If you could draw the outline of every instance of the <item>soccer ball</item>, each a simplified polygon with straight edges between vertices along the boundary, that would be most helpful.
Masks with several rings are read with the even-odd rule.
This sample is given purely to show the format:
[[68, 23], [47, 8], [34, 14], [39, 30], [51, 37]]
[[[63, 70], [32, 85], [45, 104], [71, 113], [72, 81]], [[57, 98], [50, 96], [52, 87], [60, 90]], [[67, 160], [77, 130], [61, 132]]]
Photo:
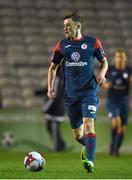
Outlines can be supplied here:
[[24, 164], [27, 170], [32, 171], [38, 171], [42, 170], [46, 163], [46, 161], [43, 156], [39, 153], [35, 151], [33, 151], [29, 153], [25, 156], [24, 160]]
[[14, 134], [15, 133], [8, 131], [10, 132], [6, 131], [8, 132], [3, 132], [3, 133], [0, 138], [0, 144], [5, 148], [10, 148], [14, 146], [15, 146], [16, 142], [16, 138]]

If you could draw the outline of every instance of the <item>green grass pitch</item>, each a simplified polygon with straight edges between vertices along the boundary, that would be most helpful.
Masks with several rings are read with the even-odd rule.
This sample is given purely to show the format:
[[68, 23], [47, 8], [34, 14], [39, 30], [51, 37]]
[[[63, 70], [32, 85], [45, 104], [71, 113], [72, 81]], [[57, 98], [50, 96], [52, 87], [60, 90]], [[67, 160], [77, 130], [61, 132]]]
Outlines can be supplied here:
[[[15, 134], [17, 139], [17, 143], [15, 147], [10, 150], [5, 150], [0, 147], [0, 179], [63, 179], [106, 179], [114, 179], [118, 178], [123, 179], [132, 178], [132, 165], [131, 167], [132, 159], [132, 145], [131, 136], [132, 122], [128, 125], [124, 143], [123, 144], [121, 151], [122, 154], [120, 158], [115, 158], [108, 155], [109, 144], [110, 140], [110, 125], [108, 122], [106, 114], [99, 113], [97, 117], [96, 125], [97, 147], [97, 151], [95, 161], [95, 172], [88, 174], [82, 166], [80, 156], [81, 145], [73, 139], [69, 123], [62, 123], [61, 128], [63, 137], [67, 143], [74, 147], [69, 152], [65, 152], [57, 153], [48, 152], [47, 147], [51, 148], [52, 146], [51, 140], [45, 128], [44, 123], [43, 116], [40, 110], [0, 110], [0, 135], [5, 131], [13, 131]], [[44, 155], [47, 162], [45, 169], [39, 172], [30, 172], [26, 170], [23, 163], [25, 155], [29, 152], [35, 150], [40, 152]], [[101, 122], [102, 118], [105, 120]], [[29, 117], [32, 121], [28, 120]]]
[[23, 164], [24, 153], [16, 153], [18, 152], [12, 153], [0, 152], [0, 159], [1, 163], [0, 170], [0, 178], [8, 178], [17, 179], [15, 178], [22, 179], [20, 178], [31, 179], [35, 178], [39, 179], [41, 178], [43, 179], [48, 178], [52, 179], [53, 178], [61, 179], [70, 178], [80, 179], [107, 178], [120, 178], [124, 179], [128, 178], [132, 178], [132, 172], [131, 165], [132, 155], [124, 155], [120, 158], [116, 159], [104, 154], [98, 154], [96, 157], [95, 165], [96, 164], [95, 172], [91, 174], [87, 173], [83, 168], [80, 159], [80, 154], [76, 152], [51, 153], [46, 153], [45, 156], [47, 163], [44, 170], [43, 170], [39, 172], [30, 172], [26, 170]]

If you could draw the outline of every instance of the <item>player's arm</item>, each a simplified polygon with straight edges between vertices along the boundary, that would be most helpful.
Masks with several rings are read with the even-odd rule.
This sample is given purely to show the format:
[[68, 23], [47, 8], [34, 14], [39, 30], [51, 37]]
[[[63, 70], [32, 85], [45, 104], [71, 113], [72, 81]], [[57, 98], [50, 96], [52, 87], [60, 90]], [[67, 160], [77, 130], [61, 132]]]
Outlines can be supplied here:
[[56, 75], [56, 72], [59, 65], [60, 64], [63, 57], [61, 53], [60, 46], [60, 42], [58, 42], [54, 49], [54, 51], [53, 55], [51, 59], [52, 61], [48, 71], [48, 92], [47, 94], [50, 99], [54, 99], [55, 95], [54, 90], [54, 83]]
[[98, 84], [100, 85], [100, 86], [104, 84], [105, 80], [105, 76], [108, 69], [108, 62], [106, 58], [106, 57], [102, 59], [102, 61], [99, 73], [97, 77]]
[[106, 81], [103, 86], [105, 89], [110, 89], [112, 87], [112, 83], [110, 81]]
[[50, 99], [54, 99], [55, 96], [54, 91], [54, 82], [56, 74], [56, 72], [58, 67], [59, 66], [54, 63], [51, 63], [51, 64], [48, 71], [48, 93], [47, 94]]
[[94, 49], [95, 48], [94, 50], [94, 54], [97, 59], [100, 63], [101, 67], [100, 65], [100, 70], [97, 76], [97, 81], [100, 86], [104, 84], [105, 78], [106, 73], [108, 69], [108, 62], [106, 57], [102, 46], [100, 41], [97, 39], [96, 40]]
[[105, 77], [106, 77], [106, 80], [104, 84], [103, 85], [104, 88], [108, 90], [108, 89], [112, 88], [113, 84], [113, 79], [111, 73], [112, 75], [112, 73], [111, 69], [112, 71], [111, 67], [110, 65], [108, 69]]

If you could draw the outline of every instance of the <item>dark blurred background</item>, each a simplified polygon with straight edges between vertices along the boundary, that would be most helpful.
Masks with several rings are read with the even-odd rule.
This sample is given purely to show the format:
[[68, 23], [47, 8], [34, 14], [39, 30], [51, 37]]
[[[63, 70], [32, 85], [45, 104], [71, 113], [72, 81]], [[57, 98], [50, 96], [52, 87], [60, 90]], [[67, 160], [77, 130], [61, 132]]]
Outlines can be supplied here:
[[[0, 104], [1, 108], [0, 113], [0, 134], [6, 131], [14, 132], [17, 143], [14, 149], [19, 150], [40, 149], [51, 145], [50, 139], [46, 131], [44, 126], [42, 110], [44, 102], [42, 97], [35, 96], [35, 90], [47, 86], [47, 72], [50, 61], [50, 56], [52, 55], [52, 51], [57, 41], [61, 40], [63, 37], [63, 16], [72, 12], [78, 12], [84, 19], [84, 34], [97, 37], [101, 40], [109, 61], [112, 64], [114, 52], [121, 48], [127, 50], [129, 57], [129, 64], [131, 64], [132, 50], [132, 1], [130, 0], [80, 0], [53, 0], [0, 0]], [[106, 95], [105, 90], [101, 89], [100, 94], [100, 106], [97, 127], [97, 133], [102, 137], [97, 148], [99, 152], [107, 151], [109, 142], [109, 127], [107, 115], [105, 107]], [[70, 128], [69, 124], [66, 122], [62, 124], [64, 133], [62, 132], [64, 137], [69, 143], [74, 145], [76, 150], [80, 146], [74, 142], [71, 138]], [[130, 124], [127, 133], [124, 148], [123, 146], [125, 152], [132, 152], [130, 133], [132, 125]], [[132, 119], [130, 115], [130, 122]]]

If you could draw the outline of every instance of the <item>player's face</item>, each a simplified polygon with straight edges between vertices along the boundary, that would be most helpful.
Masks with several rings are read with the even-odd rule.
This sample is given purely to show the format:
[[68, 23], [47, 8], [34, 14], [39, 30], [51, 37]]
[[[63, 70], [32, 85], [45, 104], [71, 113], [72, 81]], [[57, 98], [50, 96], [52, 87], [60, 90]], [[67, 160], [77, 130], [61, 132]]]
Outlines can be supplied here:
[[76, 34], [78, 29], [76, 23], [71, 19], [73, 18], [69, 18], [69, 19], [64, 20], [64, 31], [66, 38], [75, 38]]
[[120, 66], [123, 67], [121, 66], [126, 66], [127, 56], [125, 52], [120, 52], [122, 53], [118, 52], [115, 54], [115, 64]]

